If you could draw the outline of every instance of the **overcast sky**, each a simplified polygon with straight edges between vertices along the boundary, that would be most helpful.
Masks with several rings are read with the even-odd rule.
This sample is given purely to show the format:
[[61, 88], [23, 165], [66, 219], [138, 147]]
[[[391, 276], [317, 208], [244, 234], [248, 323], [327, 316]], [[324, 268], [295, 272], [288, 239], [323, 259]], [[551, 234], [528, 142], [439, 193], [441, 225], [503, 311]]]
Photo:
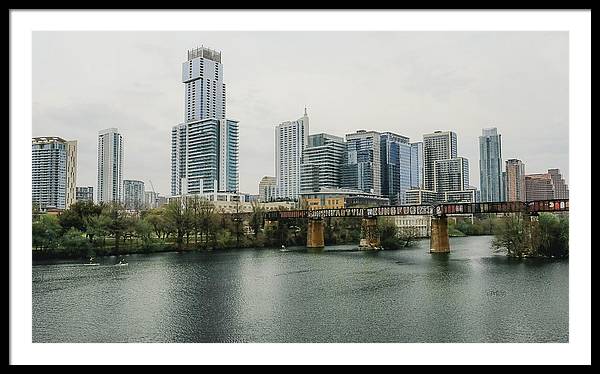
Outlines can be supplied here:
[[153, 183], [156, 191], [168, 196], [170, 192], [170, 130], [184, 118], [184, 85], [181, 81], [181, 65], [187, 57], [186, 50], [202, 45], [222, 51], [224, 81], [227, 85], [227, 117], [240, 122], [240, 188], [242, 192], [257, 193], [259, 180], [265, 175], [274, 175], [274, 126], [282, 121], [299, 119], [306, 105], [310, 121], [310, 133], [325, 132], [341, 136], [359, 129], [395, 132], [416, 141], [422, 140], [422, 135], [437, 130], [452, 130], [458, 134], [458, 155], [470, 159], [471, 185], [479, 187], [479, 158], [478, 137], [484, 127], [497, 127], [502, 136], [503, 158], [520, 158], [526, 165], [526, 173], [544, 172], [549, 168], [559, 168], [568, 181], [568, 32], [112, 32], [38, 32], [33, 34], [33, 136], [56, 136], [79, 141], [77, 186], [97, 186], [97, 132], [103, 128], [118, 127], [124, 138], [124, 179], [136, 179]]

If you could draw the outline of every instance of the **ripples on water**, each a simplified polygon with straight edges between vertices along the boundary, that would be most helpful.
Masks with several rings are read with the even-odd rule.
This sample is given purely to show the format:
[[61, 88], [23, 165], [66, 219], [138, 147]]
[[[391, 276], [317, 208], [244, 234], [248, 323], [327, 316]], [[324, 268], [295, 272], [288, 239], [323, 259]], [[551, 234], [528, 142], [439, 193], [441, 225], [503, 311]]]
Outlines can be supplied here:
[[69, 263], [34, 265], [33, 270], [33, 342], [568, 342], [568, 261], [523, 260], [515, 261], [489, 250], [490, 237], [451, 238], [452, 253], [448, 255], [429, 255], [427, 239], [408, 250], [371, 252], [353, 251], [353, 246], [333, 246], [320, 253], [308, 253], [301, 248], [278, 250], [239, 250], [204, 253], [133, 255], [128, 257], [129, 266], [115, 268], [116, 258], [102, 258], [100, 267]]

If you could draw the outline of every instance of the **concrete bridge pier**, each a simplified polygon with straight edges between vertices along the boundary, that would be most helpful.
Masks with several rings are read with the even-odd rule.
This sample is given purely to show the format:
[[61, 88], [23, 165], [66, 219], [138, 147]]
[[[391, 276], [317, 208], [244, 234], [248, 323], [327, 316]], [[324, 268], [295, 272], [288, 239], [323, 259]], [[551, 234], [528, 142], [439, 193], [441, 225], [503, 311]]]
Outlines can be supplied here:
[[361, 238], [359, 246], [360, 249], [369, 250], [376, 250], [381, 248], [380, 238], [379, 231], [377, 225], [377, 217], [367, 217], [362, 219], [361, 234]]
[[448, 230], [447, 217], [448, 216], [442, 215], [440, 216], [433, 216], [431, 219], [430, 251], [430, 253], [450, 253]]
[[307, 245], [306, 245], [308, 249], [320, 249], [324, 248], [324, 223], [322, 218], [308, 218], [307, 237]]

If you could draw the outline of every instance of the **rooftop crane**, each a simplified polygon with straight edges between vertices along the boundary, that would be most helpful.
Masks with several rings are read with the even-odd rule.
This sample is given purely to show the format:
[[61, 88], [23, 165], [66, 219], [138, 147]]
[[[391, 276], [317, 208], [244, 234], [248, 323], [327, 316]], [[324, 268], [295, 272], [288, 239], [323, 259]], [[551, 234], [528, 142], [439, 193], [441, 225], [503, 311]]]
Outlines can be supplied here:
[[156, 209], [157, 200], [158, 202], [158, 197], [155, 191], [153, 184], [151, 180], [149, 180], [152, 189], [154, 201], [152, 205], [154, 209], [155, 207]]

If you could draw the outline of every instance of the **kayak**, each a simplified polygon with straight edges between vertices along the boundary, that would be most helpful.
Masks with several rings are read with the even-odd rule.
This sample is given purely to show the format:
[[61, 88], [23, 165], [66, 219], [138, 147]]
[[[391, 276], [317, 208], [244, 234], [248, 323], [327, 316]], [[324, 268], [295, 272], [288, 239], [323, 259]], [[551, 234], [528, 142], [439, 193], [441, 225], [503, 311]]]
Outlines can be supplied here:
[[82, 265], [86, 266], [98, 266], [101, 264], [97, 263], [87, 263]]

